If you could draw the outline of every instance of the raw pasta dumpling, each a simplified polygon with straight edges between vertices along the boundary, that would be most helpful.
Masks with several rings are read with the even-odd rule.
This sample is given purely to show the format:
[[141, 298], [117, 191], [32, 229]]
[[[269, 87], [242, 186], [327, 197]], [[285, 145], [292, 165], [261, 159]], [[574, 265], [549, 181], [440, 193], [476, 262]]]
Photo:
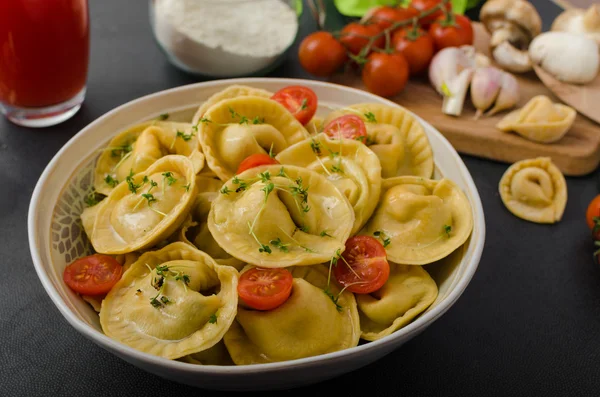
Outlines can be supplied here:
[[405, 176], [384, 180], [379, 204], [373, 215], [360, 234], [387, 238], [389, 242], [385, 248], [387, 253], [388, 260], [401, 264], [420, 265], [431, 263], [448, 255], [464, 243], [471, 233], [473, 226], [473, 217], [469, 201], [461, 189], [448, 179], [436, 180]]
[[197, 125], [206, 112], [209, 108], [222, 100], [246, 96], [254, 96], [266, 98], [271, 98], [273, 94], [269, 91], [248, 86], [242, 85], [232, 85], [216, 93], [210, 97], [199, 107], [192, 120], [192, 124]]
[[357, 346], [360, 336], [360, 327], [355, 299], [352, 293], [345, 291], [340, 294], [340, 289], [332, 283], [327, 291], [333, 296], [339, 296], [337, 304], [324, 292], [328, 287], [328, 274], [326, 266], [290, 267], [293, 278], [292, 291], [287, 301], [277, 308], [267, 311], [259, 311], [247, 309], [240, 305], [236, 318], [231, 327], [224, 337], [225, 344], [235, 364], [243, 365], [283, 361], [304, 358], [333, 352]]
[[94, 187], [97, 192], [107, 195], [132, 172], [136, 174], [142, 172], [159, 159], [169, 154], [176, 154], [189, 157], [193, 164], [196, 174], [204, 167], [204, 156], [200, 150], [200, 146], [196, 134], [196, 129], [188, 123], [153, 121], [137, 125], [117, 135], [103, 151], [98, 160], [94, 175]]
[[375, 104], [357, 104], [333, 112], [325, 119], [325, 126], [334, 119], [344, 114], [353, 114], [359, 116], [365, 123], [368, 137], [367, 142], [368, 147], [380, 158], [382, 170], [382, 178], [389, 178], [399, 176], [418, 176], [431, 179], [434, 169], [433, 152], [423, 126], [404, 108]]
[[313, 171], [293, 166], [272, 165], [250, 169], [227, 181], [214, 201], [208, 217], [208, 226], [216, 242], [231, 255], [249, 264], [269, 268], [286, 267], [296, 265], [312, 265], [329, 261], [339, 249], [343, 250], [345, 241], [349, 237], [355, 219], [352, 207], [347, 198], [324, 176]]
[[567, 187], [565, 179], [562, 173], [552, 162], [550, 158], [541, 157], [539, 158], [523, 160], [515, 163], [508, 168], [501, 179], [499, 185], [501, 199], [509, 211], [520, 218], [533, 222], [542, 223], [555, 223], [561, 219], [567, 203]]
[[199, 139], [208, 165], [220, 179], [227, 180], [234, 176], [240, 163], [248, 156], [258, 153], [279, 153], [289, 146], [302, 140], [309, 136], [308, 132], [294, 117], [288, 110], [278, 103], [267, 98], [252, 96], [245, 96], [220, 101], [207, 111], [199, 126]]
[[[86, 231], [96, 252], [107, 254], [122, 254], [148, 248], [167, 238], [181, 226], [194, 202], [196, 194], [195, 170], [193, 164], [187, 157], [176, 155], [162, 157], [143, 173], [130, 176], [116, 187], [97, 207], [91, 232]], [[90, 220], [84, 220], [84, 224], [89, 226]]]
[[348, 199], [353, 207], [355, 215], [355, 222], [351, 233], [353, 234], [359, 231], [372, 214], [378, 202], [381, 188], [381, 167], [379, 159], [376, 154], [360, 142], [348, 139], [334, 140], [330, 139], [324, 134], [319, 134], [314, 137], [298, 143], [281, 152], [276, 158], [280, 163], [293, 165], [305, 168], [322, 174], [338, 188]]
[[170, 359], [174, 359], [209, 349], [219, 342], [234, 320], [237, 310], [238, 297], [237, 292], [238, 272], [233, 268], [216, 264], [210, 256], [182, 242], [176, 242], [156, 251], [144, 253], [126, 272], [104, 299], [100, 313], [100, 323], [105, 334], [118, 341], [141, 351]]
[[378, 340], [405, 326], [421, 313], [425, 311], [436, 299], [438, 292], [436, 283], [421, 266], [402, 265], [390, 262], [390, 274], [389, 278], [382, 288], [370, 294], [357, 294], [356, 298], [359, 314], [362, 334], [361, 338], [370, 341]]

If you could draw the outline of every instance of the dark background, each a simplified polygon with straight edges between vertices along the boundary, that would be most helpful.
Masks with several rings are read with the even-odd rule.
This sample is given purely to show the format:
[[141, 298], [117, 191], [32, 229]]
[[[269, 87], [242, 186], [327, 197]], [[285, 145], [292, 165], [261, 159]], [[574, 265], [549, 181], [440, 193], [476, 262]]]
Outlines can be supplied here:
[[[442, 396], [535, 395], [600, 395], [600, 271], [592, 259], [592, 246], [584, 215], [587, 204], [598, 192], [597, 177], [567, 178], [569, 199], [562, 222], [551, 226], [533, 224], [516, 218], [505, 209], [498, 195], [497, 184], [508, 165], [463, 156], [479, 190], [486, 215], [487, 241], [479, 268], [463, 296], [447, 313], [424, 332], [390, 355], [360, 370], [320, 384], [299, 389], [304, 395], [438, 395]], [[198, 81], [171, 66], [154, 43], [149, 25], [147, 3], [143, 1], [102, 0], [90, 1], [92, 26], [92, 48], [87, 98], [81, 111], [70, 120], [56, 127], [38, 130], [20, 128], [0, 119], [0, 396], [107, 396], [144, 395], [177, 396], [201, 394], [209, 396], [222, 394], [180, 385], [149, 374], [111, 355], [83, 337], [67, 324], [44, 291], [34, 271], [27, 241], [27, 210], [34, 186], [44, 168], [61, 146], [80, 129], [112, 108], [149, 93]], [[311, 78], [297, 66], [296, 51], [292, 51], [290, 59], [270, 75], [275, 76]], [[546, 0], [533, 0], [544, 19], [546, 29], [560, 9]], [[313, 30], [315, 25], [305, 7], [301, 36]], [[275, 395], [280, 392], [260, 392], [256, 396]]]

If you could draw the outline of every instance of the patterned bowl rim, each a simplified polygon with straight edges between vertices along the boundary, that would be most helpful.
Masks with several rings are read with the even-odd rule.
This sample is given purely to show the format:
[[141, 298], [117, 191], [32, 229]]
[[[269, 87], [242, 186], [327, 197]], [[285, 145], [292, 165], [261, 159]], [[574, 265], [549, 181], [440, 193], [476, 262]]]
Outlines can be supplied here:
[[[397, 107], [398, 104], [362, 90], [332, 83], [312, 80], [281, 78], [235, 78], [190, 84], [150, 94], [126, 103], [110, 111], [89, 124], [72, 137], [57, 153], [49, 163], [40, 177], [33, 192], [28, 213], [28, 237], [31, 254], [36, 272], [44, 288], [65, 319], [79, 332], [103, 348], [120, 356], [128, 361], [133, 360], [144, 363], [147, 367], [158, 367], [177, 372], [192, 374], [221, 375], [235, 375], [272, 372], [293, 368], [309, 367], [318, 364], [351, 359], [366, 352], [384, 349], [386, 345], [396, 345], [402, 340], [407, 340], [422, 331], [446, 312], [460, 297], [473, 277], [482, 255], [485, 239], [485, 222], [482, 204], [477, 188], [465, 164], [448, 140], [438, 131], [419, 116], [409, 111], [425, 128], [428, 135], [433, 133], [444, 147], [446, 154], [453, 157], [468, 189], [467, 194], [472, 204], [475, 236], [471, 236], [469, 244], [474, 244], [470, 259], [456, 277], [451, 290], [439, 304], [401, 329], [382, 339], [348, 349], [316, 356], [282, 362], [237, 366], [196, 365], [164, 358], [139, 351], [110, 338], [77, 317], [69, 308], [54, 285], [50, 276], [44, 268], [40, 252], [44, 246], [49, 247], [48, 241], [39, 241], [36, 230], [42, 226], [38, 220], [38, 212], [43, 211], [44, 193], [49, 178], [65, 153], [79, 140], [106, 120], [134, 105], [168, 94], [186, 90], [242, 84], [278, 83], [288, 85], [304, 85], [356, 94], [377, 102]], [[70, 176], [65, 178], [65, 184]]]

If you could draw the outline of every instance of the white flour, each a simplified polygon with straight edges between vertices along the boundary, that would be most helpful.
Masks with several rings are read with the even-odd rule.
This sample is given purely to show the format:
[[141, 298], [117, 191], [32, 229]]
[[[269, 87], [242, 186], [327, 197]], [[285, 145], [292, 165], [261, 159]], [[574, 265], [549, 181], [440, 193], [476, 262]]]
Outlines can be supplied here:
[[258, 0], [250, 1], [228, 0], [156, 0], [154, 9], [155, 31], [158, 40], [165, 49], [177, 58], [176, 62], [185, 69], [211, 75], [220, 76], [248, 74], [266, 67], [279, 55], [293, 43], [298, 30], [298, 19], [295, 11], [282, 0]]

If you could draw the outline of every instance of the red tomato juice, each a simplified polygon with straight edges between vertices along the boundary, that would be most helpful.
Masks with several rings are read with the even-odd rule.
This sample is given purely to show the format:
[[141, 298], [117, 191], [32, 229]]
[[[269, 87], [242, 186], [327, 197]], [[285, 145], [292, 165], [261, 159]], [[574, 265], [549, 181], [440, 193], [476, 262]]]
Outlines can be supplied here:
[[87, 0], [0, 0], [0, 102], [17, 107], [43, 107], [62, 103], [72, 98], [85, 87], [89, 55], [89, 21]]

